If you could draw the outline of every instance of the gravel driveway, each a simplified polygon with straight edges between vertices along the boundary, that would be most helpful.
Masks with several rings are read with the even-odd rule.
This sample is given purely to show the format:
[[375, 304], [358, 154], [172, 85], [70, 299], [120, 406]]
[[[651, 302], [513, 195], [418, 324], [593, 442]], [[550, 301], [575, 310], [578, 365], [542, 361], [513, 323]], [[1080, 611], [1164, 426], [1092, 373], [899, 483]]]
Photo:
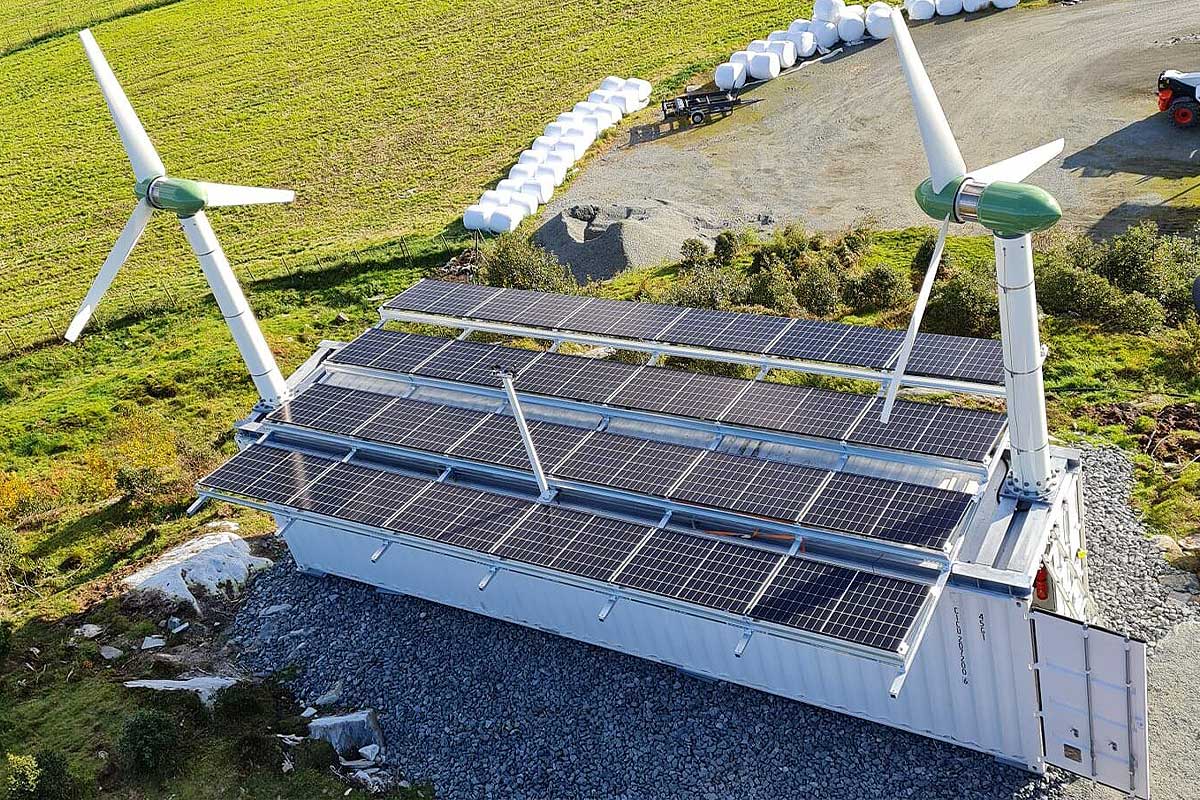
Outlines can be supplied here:
[[[294, 687], [300, 697], [312, 699], [342, 681], [342, 704], [380, 710], [389, 763], [410, 780], [432, 780], [441, 798], [625, 798], [641, 800], [770, 800], [774, 798], [907, 798], [959, 800], [1089, 797], [1090, 786], [1053, 772], [1041, 778], [1003, 766], [981, 754], [726, 683], [703, 681], [653, 663], [416, 599], [385, 595], [346, 580], [301, 576], [286, 559], [254, 579], [230, 633], [244, 667], [254, 671], [274, 671], [295, 663], [301, 670]], [[1168, 570], [1127, 505], [1131, 467], [1120, 451], [1091, 451], [1087, 457], [1091, 556], [1096, 580], [1119, 588], [1097, 594], [1106, 615], [1141, 632], [1160, 637], [1191, 613], [1172, 599], [1156, 579]], [[1194, 785], [1194, 758], [1178, 765], [1158, 753], [1193, 753], [1198, 668], [1190, 654], [1200, 639], [1195, 628], [1184, 626], [1191, 638], [1181, 647], [1166, 644], [1153, 668], [1151, 735], [1156, 755], [1154, 789], [1158, 798], [1184, 798]], [[260, 616], [260, 610], [289, 603], [288, 612]]]
[[[1162, 69], [1200, 70], [1200, 18], [1194, 3], [1175, 0], [1090, 0], [1079, 4], [947, 18], [915, 26], [912, 30], [969, 166], [980, 167], [1062, 136], [1068, 141], [1063, 157], [1038, 172], [1034, 181], [1056, 194], [1064, 208], [1064, 224], [1104, 233], [1122, 230], [1131, 222], [1148, 216], [1189, 229], [1198, 216], [1188, 203], [1191, 177], [1200, 176], [1200, 130], [1178, 132], [1156, 108], [1156, 79]], [[725, 226], [798, 220], [815, 229], [836, 229], [870, 215], [887, 228], [929, 223], [912, 200], [912, 190], [929, 174], [892, 42], [851, 47], [744, 94], [756, 102], [711, 125], [651, 139], [641, 129], [591, 164], [542, 212], [552, 234], [559, 213], [575, 205], [630, 208], [661, 215], [672, 227], [685, 218], [701, 233]]]

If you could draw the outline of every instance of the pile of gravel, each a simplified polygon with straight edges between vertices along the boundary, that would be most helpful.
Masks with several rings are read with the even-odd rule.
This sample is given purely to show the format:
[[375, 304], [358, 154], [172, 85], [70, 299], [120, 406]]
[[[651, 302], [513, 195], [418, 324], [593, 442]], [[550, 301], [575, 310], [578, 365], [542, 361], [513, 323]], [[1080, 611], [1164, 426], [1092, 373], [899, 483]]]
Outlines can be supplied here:
[[[978, 753], [734, 685], [704, 681], [646, 661], [416, 599], [382, 594], [350, 581], [300, 575], [287, 558], [255, 578], [230, 633], [246, 669], [264, 672], [299, 666], [293, 689], [309, 702], [342, 682], [341, 706], [377, 708], [386, 739], [386, 763], [411, 781], [430, 780], [443, 798], [613, 798], [711, 800], [787, 797], [974, 799], [1065, 797], [1068, 781], [1057, 771], [1040, 778], [1002, 765]], [[1119, 450], [1088, 453], [1092, 571], [1103, 613], [1140, 631], [1164, 632], [1172, 620], [1182, 618], [1156, 590], [1157, 551], [1145, 545], [1139, 520], [1125, 509], [1130, 469]]]

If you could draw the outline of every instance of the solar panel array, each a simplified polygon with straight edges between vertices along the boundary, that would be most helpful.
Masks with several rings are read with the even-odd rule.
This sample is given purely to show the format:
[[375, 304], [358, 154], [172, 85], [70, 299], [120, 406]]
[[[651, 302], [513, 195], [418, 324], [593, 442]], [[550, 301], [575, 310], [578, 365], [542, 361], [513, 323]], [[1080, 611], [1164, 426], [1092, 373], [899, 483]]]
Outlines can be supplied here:
[[454, 485], [428, 481], [361, 465], [255, 443], [200, 482], [202, 487], [230, 496], [239, 496], [436, 541], [448, 545], [749, 617], [894, 653], [914, 624], [929, 593], [928, 585], [840, 567], [729, 542], [630, 523], [580, 511]]
[[[713, 508], [926, 548], [941, 549], [950, 540], [970, 506], [970, 494], [768, 460], [537, 420], [529, 426], [543, 468], [553, 476]], [[528, 458], [513, 418], [506, 414], [467, 409], [317, 383], [268, 417], [269, 421], [517, 469], [529, 469]]]
[[[594, 298], [586, 298], [424, 279], [386, 303], [385, 309], [515, 324], [526, 326], [747, 353], [882, 369], [893, 364], [904, 336], [903, 331], [745, 313], [716, 311]], [[998, 341], [919, 333], [906, 370], [910, 374], [954, 379], [986, 384], [1003, 383], [1002, 351]]]
[[499, 364], [516, 372], [516, 387], [522, 392], [589, 403], [696, 418], [849, 443], [977, 462], [988, 457], [1005, 429], [1004, 414], [925, 403], [898, 401], [891, 424], [880, 425], [878, 403], [870, 396], [775, 383], [739, 379], [560, 354], [372, 329], [331, 357], [330, 362], [496, 387], [492, 366]]

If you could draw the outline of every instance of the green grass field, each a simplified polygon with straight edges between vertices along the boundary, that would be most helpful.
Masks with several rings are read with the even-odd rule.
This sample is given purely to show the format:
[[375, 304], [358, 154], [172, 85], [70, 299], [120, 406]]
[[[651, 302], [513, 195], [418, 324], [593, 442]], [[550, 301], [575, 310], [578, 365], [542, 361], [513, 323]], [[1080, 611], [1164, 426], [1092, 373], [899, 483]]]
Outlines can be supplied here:
[[[292, 207], [214, 211], [214, 224], [231, 260], [243, 275], [277, 275], [294, 263], [406, 237], [453, 233], [461, 209], [495, 180], [552, 117], [582, 99], [606, 74], [639, 75], [657, 81], [691, 75], [736, 47], [804, 13], [807, 2], [786, 10], [759, 0], [601, 0], [589, 4], [477, 2], [238, 2], [234, 0], [186, 0], [97, 26], [96, 37], [173, 175], [294, 188], [299, 197]], [[0, 58], [0, 184], [6, 187], [5, 211], [0, 217], [0, 347], [45, 337], [65, 325], [132, 208], [130, 170], [76, 35], [65, 35]], [[116, 283], [105, 311], [168, 302], [169, 293], [198, 293], [203, 283], [174, 220], [156, 218]], [[85, 10], [41, 0], [34, 15], [70, 26]]]

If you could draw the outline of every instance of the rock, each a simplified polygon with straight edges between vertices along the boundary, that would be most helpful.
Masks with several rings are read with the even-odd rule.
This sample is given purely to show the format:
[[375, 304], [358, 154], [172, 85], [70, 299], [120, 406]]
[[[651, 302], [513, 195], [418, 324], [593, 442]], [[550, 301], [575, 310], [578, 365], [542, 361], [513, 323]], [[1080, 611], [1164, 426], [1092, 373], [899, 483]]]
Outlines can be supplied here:
[[372, 744], [359, 748], [359, 752], [363, 758], [373, 762], [378, 760], [381, 747], [377, 744]]
[[300, 716], [305, 719], [310, 719], [316, 716], [317, 712], [316, 708], [310, 706], [303, 711]]
[[259, 617], [265, 617], [270, 616], [290, 610], [292, 608], [291, 604], [284, 603], [280, 604], [272, 605], [259, 611]]
[[175, 635], [186, 631], [191, 624], [176, 617], [170, 617], [166, 622], [166, 627], [170, 634]]
[[1184, 551], [1200, 551], [1200, 533], [1183, 538], [1178, 542], [1178, 546]]
[[1150, 537], [1155, 546], [1169, 558], [1177, 558], [1183, 556], [1183, 550], [1180, 544], [1171, 537], [1163, 534]]
[[145, 567], [126, 578], [124, 582], [130, 591], [144, 591], [160, 593], [170, 599], [187, 601], [200, 613], [200, 606], [188, 587], [200, 587], [211, 594], [218, 594], [222, 589], [239, 590], [253, 571], [272, 565], [272, 561], [251, 555], [248, 544], [233, 532], [223, 528], [220, 532], [207, 534], [166, 552]]
[[322, 694], [312, 703], [318, 708], [334, 706], [341, 697], [343, 690], [344, 682], [340, 679], [333, 687]]
[[182, 680], [138, 680], [128, 681], [123, 684], [128, 688], [141, 688], [159, 691], [187, 691], [194, 692], [206, 706], [211, 706], [212, 699], [216, 692], [229, 687], [237, 683], [237, 679], [228, 677], [212, 676], [205, 676]]
[[1200, 579], [1195, 575], [1191, 573], [1180, 571], [1177, 571], [1160, 576], [1158, 582], [1172, 591], [1196, 594], [1200, 593]]
[[373, 709], [366, 709], [354, 713], [313, 719], [309, 726], [309, 738], [322, 739], [330, 743], [339, 754], [357, 754], [360, 748], [373, 744], [383, 747], [383, 737], [376, 713]]
[[165, 646], [166, 643], [164, 638], [159, 636], [146, 636], [143, 641], [140, 648], [142, 650], [147, 650]]
[[94, 639], [102, 633], [103, 629], [101, 626], [89, 623], [77, 627], [74, 631], [73, 635], [80, 638], [89, 639]]
[[349, 317], [345, 313], [339, 312], [334, 319], [334, 323], [338, 325], [343, 325], [349, 322]]
[[104, 645], [100, 647], [99, 652], [102, 658], [109, 661], [117, 659], [123, 656], [124, 652], [118, 648], [108, 645]]

